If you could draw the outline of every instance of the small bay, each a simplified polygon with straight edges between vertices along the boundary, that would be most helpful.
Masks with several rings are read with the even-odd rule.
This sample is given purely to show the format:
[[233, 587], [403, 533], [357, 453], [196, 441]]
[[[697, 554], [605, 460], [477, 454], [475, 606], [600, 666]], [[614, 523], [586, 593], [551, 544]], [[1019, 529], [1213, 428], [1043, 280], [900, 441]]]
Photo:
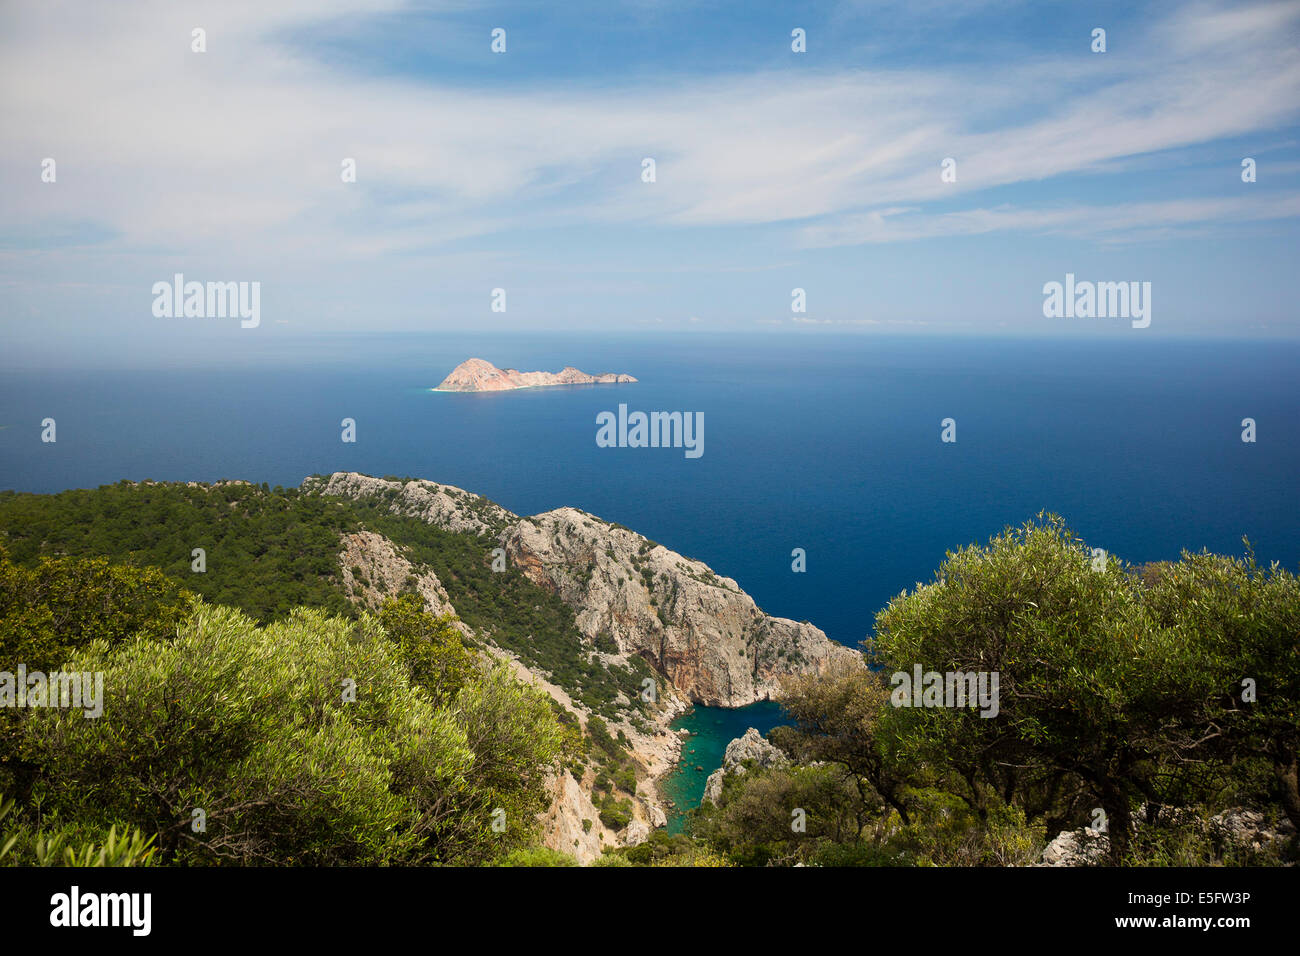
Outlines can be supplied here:
[[770, 701], [763, 701], [746, 707], [733, 709], [697, 706], [672, 722], [672, 731], [688, 730], [692, 735], [683, 740], [682, 753], [677, 769], [662, 781], [662, 792], [671, 802], [667, 829], [670, 834], [682, 832], [686, 812], [698, 806], [704, 792], [707, 777], [721, 765], [727, 744], [751, 727], [763, 734], [786, 721], [780, 705]]

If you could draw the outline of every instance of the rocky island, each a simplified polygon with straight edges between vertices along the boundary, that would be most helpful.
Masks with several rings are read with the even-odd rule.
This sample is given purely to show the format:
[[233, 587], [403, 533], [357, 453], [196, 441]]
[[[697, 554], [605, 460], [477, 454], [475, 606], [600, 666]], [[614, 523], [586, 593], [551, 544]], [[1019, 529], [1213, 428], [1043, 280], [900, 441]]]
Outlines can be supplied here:
[[491, 363], [479, 358], [471, 358], [459, 364], [433, 391], [468, 392], [495, 391], [577, 384], [598, 384], [635, 383], [637, 379], [627, 374], [605, 373], [593, 376], [568, 365], [558, 373], [538, 371], [522, 372], [515, 369], [499, 369]]

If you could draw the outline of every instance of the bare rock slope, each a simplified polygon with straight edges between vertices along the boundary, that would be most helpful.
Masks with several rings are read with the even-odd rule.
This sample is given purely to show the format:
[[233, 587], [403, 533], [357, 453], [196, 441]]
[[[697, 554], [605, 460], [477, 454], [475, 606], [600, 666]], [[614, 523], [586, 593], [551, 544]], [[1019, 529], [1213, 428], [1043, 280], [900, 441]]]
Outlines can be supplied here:
[[745, 775], [748, 763], [763, 769], [786, 766], [789, 762], [785, 754], [763, 737], [756, 728], [749, 727], [744, 735], [729, 742], [724, 752], [723, 765], [708, 776], [702, 802], [717, 804], [721, 796], [724, 778], [728, 776], [740, 776]]
[[508, 557], [534, 582], [555, 592], [576, 611], [578, 627], [587, 638], [611, 637], [621, 652], [641, 656], [693, 703], [737, 708], [772, 696], [780, 675], [822, 670], [837, 657], [855, 653], [834, 642], [816, 627], [764, 614], [734, 580], [716, 575], [706, 564], [684, 557], [633, 532], [573, 508], [562, 508], [517, 521], [500, 536]]
[[736, 708], [771, 697], [782, 674], [823, 672], [835, 659], [859, 655], [831, 640], [815, 626], [765, 614], [734, 580], [716, 575], [707, 565], [683, 556], [636, 533], [571, 507], [520, 518], [486, 499], [451, 486], [428, 481], [395, 481], [351, 473], [336, 473], [325, 479], [309, 479], [304, 488], [349, 498], [380, 497], [394, 513], [416, 517], [449, 530], [490, 536], [531, 581], [555, 593], [574, 610], [581, 635], [604, 646], [612, 638], [620, 656], [641, 656], [691, 703]]

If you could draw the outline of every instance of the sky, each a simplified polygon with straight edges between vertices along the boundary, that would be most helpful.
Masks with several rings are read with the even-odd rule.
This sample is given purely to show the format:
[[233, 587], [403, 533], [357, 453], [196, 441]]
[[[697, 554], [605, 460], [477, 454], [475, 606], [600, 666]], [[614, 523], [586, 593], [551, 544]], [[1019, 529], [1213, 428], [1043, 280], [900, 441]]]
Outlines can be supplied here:
[[[552, 4], [381, 0], [74, 2], [0, 3], [0, 325], [11, 361], [32, 362], [136, 350], [193, 336], [225, 348], [313, 333], [496, 331], [756, 335], [868, 334], [1300, 337], [1294, 285], [1300, 234], [1300, 2], [1078, 4], [1009, 0], [796, 3], [579, 0]], [[1045, 317], [1043, 286], [1071, 273], [1079, 280], [1151, 283], [1151, 325], [1135, 330], [1126, 319]], [[237, 319], [157, 317], [152, 286], [179, 273], [189, 281], [260, 282], [260, 326], [244, 329]], [[1242, 181], [1243, 159], [1255, 160], [1255, 182]], [[792, 311], [793, 289], [804, 289], [805, 312]], [[1094, 29], [1105, 29], [1106, 52], [1094, 52]], [[356, 182], [344, 182], [344, 160], [355, 160]], [[494, 289], [505, 289], [505, 311], [493, 311]], [[794, 52], [793, 30], [804, 31], [806, 51]], [[491, 49], [496, 29], [504, 30], [505, 52]], [[205, 52], [194, 51], [194, 29], [204, 30]], [[951, 157], [956, 181], [940, 175]]]

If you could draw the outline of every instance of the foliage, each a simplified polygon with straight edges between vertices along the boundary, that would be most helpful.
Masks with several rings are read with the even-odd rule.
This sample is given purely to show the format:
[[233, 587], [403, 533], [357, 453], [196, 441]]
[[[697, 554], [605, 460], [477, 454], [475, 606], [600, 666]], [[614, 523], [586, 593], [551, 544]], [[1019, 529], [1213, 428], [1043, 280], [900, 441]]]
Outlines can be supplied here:
[[[64, 827], [50, 832], [32, 829], [20, 822], [13, 831], [0, 830], [0, 865], [19, 866], [119, 867], [150, 866], [154, 864], [156, 851], [152, 837], [146, 838], [139, 830], [127, 830], [119, 833], [116, 826], [110, 826], [107, 832], [85, 839], [73, 827]], [[0, 799], [0, 828], [15, 808], [13, 800]]]
[[1204, 706], [1215, 692], [1215, 675], [1197, 644], [1154, 620], [1142, 601], [1141, 584], [1114, 559], [1095, 569], [1089, 552], [1056, 516], [996, 535], [987, 548], [971, 547], [949, 555], [933, 583], [896, 599], [878, 615], [871, 656], [887, 673], [912, 670], [998, 673], [1001, 712], [991, 720], [972, 709], [896, 708], [888, 723], [904, 749], [950, 763], [965, 800], [983, 818], [997, 799], [1014, 799], [1020, 784], [1017, 767], [1058, 772], [1084, 788], [1111, 820], [1116, 859], [1125, 853], [1133, 802], [1142, 798], [1164, 800], [1162, 768], [1195, 758], [1211, 723]]
[[[104, 557], [121, 564], [153, 567], [211, 602], [237, 607], [265, 622], [297, 606], [310, 606], [337, 614], [353, 614], [351, 605], [333, 583], [340, 534], [356, 524], [347, 505], [339, 499], [303, 494], [293, 488], [268, 491], [256, 485], [229, 482], [220, 485], [133, 483], [125, 481], [91, 490], [71, 490], [53, 496], [0, 492], [0, 526], [14, 562], [29, 565], [41, 556]], [[205, 550], [206, 571], [191, 571], [194, 548]]]
[[384, 601], [378, 612], [379, 621], [387, 637], [399, 646], [402, 658], [407, 662], [410, 681], [425, 690], [434, 702], [440, 704], [454, 697], [476, 673], [478, 657], [467, 647], [450, 614], [436, 617], [423, 610], [422, 602], [416, 595], [404, 594]]
[[858, 839], [862, 830], [852, 778], [840, 768], [822, 765], [747, 771], [744, 775], [728, 774], [724, 781], [724, 798], [719, 808], [704, 808], [695, 816], [693, 832], [741, 865], [791, 864], [808, 858], [821, 842], [839, 843]]
[[[372, 616], [352, 621], [301, 608], [265, 628], [233, 609], [200, 606], [172, 642], [139, 637], [113, 651], [105, 642], [92, 642], [72, 664], [81, 670], [105, 670], [105, 714], [94, 720], [58, 710], [31, 711], [20, 724], [32, 752], [43, 755], [36, 801], [61, 817], [94, 826], [123, 824], [156, 834], [164, 862], [262, 864], [368, 864], [484, 861], [530, 838], [541, 775], [559, 730], [544, 701], [497, 669], [462, 684], [447, 707], [437, 707], [410, 675], [414, 665]], [[506, 807], [506, 832], [494, 831], [492, 809]]]
[[[390, 512], [399, 492], [355, 501], [304, 490], [237, 483], [203, 484], [123, 483], [44, 496], [0, 491], [0, 540], [8, 543], [14, 563], [32, 567], [40, 557], [91, 556], [160, 569], [169, 578], [212, 602], [235, 607], [265, 623], [287, 614], [293, 607], [310, 606], [336, 615], [355, 616], [359, 612], [342, 591], [337, 558], [341, 535], [366, 529], [386, 535], [413, 561], [435, 571], [463, 621], [543, 672], [585, 706], [610, 718], [617, 716], [620, 693], [634, 710], [645, 710], [640, 683], [654, 672], [639, 656], [626, 665], [605, 662], [587, 650], [569, 606], [514, 567], [495, 573], [491, 566], [492, 539], [470, 533], [451, 532], [414, 517]], [[467, 495], [460, 503], [486, 519], [491, 505], [484, 499]], [[191, 571], [193, 548], [205, 549], [206, 572]]]
[[[0, 547], [0, 671], [17, 674], [21, 666], [29, 672], [53, 673], [93, 639], [114, 647], [136, 634], [164, 641], [172, 637], [193, 606], [194, 597], [178, 587], [155, 569], [114, 565], [101, 558], [42, 558], [29, 568], [14, 564]], [[32, 784], [34, 764], [24, 753], [17, 730], [20, 713], [5, 707], [0, 710], [0, 792], [8, 792], [25, 801]]]
[[[875, 671], [846, 665], [782, 682], [782, 699], [792, 725], [772, 731], [771, 740], [796, 759], [794, 767], [726, 775], [720, 805], [695, 812], [693, 831], [736, 862], [754, 864], [806, 861], [823, 865], [1023, 865], [1038, 858], [1046, 839], [1105, 815], [1113, 863], [1152, 865], [1266, 863], [1294, 859], [1299, 847], [1275, 840], [1266, 852], [1219, 844], [1204, 823], [1215, 811], [1241, 805], [1295, 818], [1300, 814], [1297, 720], [1300, 684], [1300, 587], [1291, 573], [1244, 558], [1184, 553], [1180, 560], [1133, 570], [1112, 557], [1100, 564], [1059, 518], [1049, 515], [949, 555], [931, 583], [899, 596], [880, 612], [867, 652]], [[976, 707], [908, 706], [893, 677], [921, 671], [997, 673], [998, 714], [985, 718]], [[795, 805], [806, 810], [806, 832], [791, 832], [788, 814]]]
[[0, 547], [0, 669], [13, 671], [20, 662], [30, 670], [51, 671], [94, 638], [115, 646], [134, 634], [163, 639], [171, 637], [192, 606], [192, 597], [155, 569], [115, 565], [103, 558], [42, 558], [31, 569], [13, 563]]
[[495, 865], [505, 867], [572, 867], [578, 865], [577, 860], [572, 856], [544, 847], [528, 847], [514, 850], [500, 859]]

